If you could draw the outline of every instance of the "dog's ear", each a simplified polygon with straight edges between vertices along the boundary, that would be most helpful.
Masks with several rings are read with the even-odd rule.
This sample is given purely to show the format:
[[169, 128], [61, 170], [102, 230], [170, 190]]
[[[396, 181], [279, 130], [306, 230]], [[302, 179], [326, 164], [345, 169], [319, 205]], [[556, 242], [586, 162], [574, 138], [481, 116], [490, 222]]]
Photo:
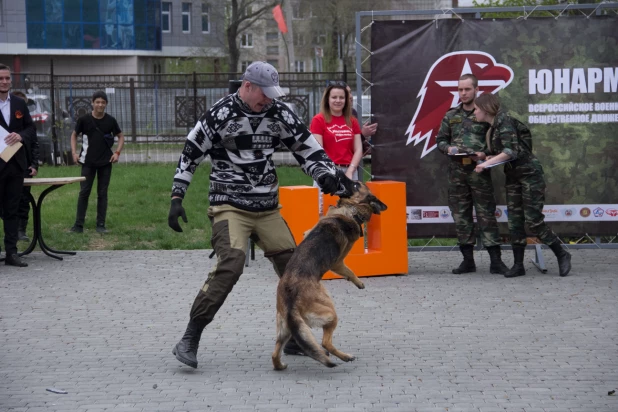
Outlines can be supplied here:
[[387, 210], [387, 205], [382, 202], [376, 197], [372, 195], [371, 196], [369, 200], [369, 203], [372, 208], [373, 213], [378, 215], [383, 211]]

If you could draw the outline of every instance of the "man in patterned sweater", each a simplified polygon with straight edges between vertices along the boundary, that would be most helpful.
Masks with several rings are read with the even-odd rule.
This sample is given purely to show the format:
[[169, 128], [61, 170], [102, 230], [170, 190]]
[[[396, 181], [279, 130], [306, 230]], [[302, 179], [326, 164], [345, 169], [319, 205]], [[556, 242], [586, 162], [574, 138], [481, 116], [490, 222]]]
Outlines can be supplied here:
[[278, 192], [279, 184], [271, 154], [282, 144], [288, 148], [306, 173], [319, 183], [323, 193], [350, 196], [350, 185], [346, 177], [336, 174], [335, 166], [300, 119], [285, 104], [275, 99], [284, 95], [279, 85], [278, 73], [274, 67], [264, 62], [255, 62], [246, 69], [239, 91], [221, 99], [201, 118], [188, 136], [174, 176], [171, 206], [168, 218], [169, 227], [179, 232], [183, 231], [178, 222], [179, 217], [187, 222], [182, 202], [197, 166], [209, 155], [212, 165], [210, 179], [208, 215], [212, 224], [212, 244], [218, 258], [216, 267], [209, 275], [194, 301], [185, 334], [174, 348], [173, 353], [179, 361], [193, 368], [197, 367], [197, 350], [203, 329], [210, 323], [243, 272], [249, 237], [253, 239], [272, 263], [277, 274], [281, 276], [296, 246], [292, 235], [279, 211]]

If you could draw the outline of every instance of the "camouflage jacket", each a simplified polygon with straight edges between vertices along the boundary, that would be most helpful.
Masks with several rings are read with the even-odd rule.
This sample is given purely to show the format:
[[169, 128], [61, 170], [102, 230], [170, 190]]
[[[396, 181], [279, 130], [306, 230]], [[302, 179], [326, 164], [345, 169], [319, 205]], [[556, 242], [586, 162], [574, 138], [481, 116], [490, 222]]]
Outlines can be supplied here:
[[491, 138], [490, 143], [491, 147], [487, 154], [496, 155], [500, 153], [504, 153], [510, 156], [512, 161], [513, 160], [520, 158], [532, 157], [532, 154], [525, 145], [521, 143], [517, 133], [516, 127], [508, 113], [500, 111], [496, 116], [490, 131]]
[[467, 148], [477, 152], [486, 150], [486, 134], [489, 127], [488, 123], [477, 121], [474, 112], [466, 113], [463, 108], [463, 104], [449, 110], [443, 119], [436, 139], [438, 148], [442, 153], [447, 154], [448, 147], [452, 146], [456, 146], [461, 150]]

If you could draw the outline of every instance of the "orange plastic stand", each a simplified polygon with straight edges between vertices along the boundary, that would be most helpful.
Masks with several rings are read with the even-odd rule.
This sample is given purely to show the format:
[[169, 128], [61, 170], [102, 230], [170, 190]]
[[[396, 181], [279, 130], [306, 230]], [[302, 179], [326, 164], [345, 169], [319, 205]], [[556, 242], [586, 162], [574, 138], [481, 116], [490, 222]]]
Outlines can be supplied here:
[[[408, 270], [408, 253], [407, 248], [405, 183], [391, 181], [367, 182], [371, 192], [389, 207], [379, 215], [373, 215], [367, 227], [367, 249], [364, 248], [365, 238], [360, 238], [355, 244], [345, 260], [346, 265], [359, 277], [398, 274], [406, 274]], [[304, 233], [315, 225], [318, 220], [318, 189], [307, 186], [280, 187], [280, 202], [283, 207], [281, 213], [291, 230], [297, 244], [302, 241]], [[323, 198], [325, 211], [331, 205], [336, 204], [338, 198], [326, 194]], [[327, 272], [322, 278], [326, 279], [341, 278], [331, 272]]]

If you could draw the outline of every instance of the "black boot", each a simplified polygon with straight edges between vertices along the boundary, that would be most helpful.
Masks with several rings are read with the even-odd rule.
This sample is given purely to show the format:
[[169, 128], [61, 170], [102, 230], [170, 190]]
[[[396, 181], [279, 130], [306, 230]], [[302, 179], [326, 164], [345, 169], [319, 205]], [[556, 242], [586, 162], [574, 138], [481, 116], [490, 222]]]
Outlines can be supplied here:
[[506, 278], [510, 278], [514, 277], [523, 276], [526, 274], [524, 264], [525, 246], [513, 246], [514, 264], [512, 268], [504, 275]]
[[559, 275], [562, 277], [567, 276], [571, 269], [571, 256], [562, 246], [559, 241], [556, 241], [549, 246], [556, 256], [558, 261], [559, 269]]
[[510, 269], [505, 265], [501, 259], [501, 249], [499, 245], [488, 247], [487, 246], [487, 250], [490, 256], [490, 274], [506, 274]]
[[461, 245], [460, 249], [464, 259], [458, 268], [453, 269], [452, 272], [454, 274], [460, 274], [472, 272], [476, 272], [476, 268], [474, 260], [473, 251], [473, 245]]
[[23, 241], [30, 241], [29, 237], [27, 236], [26, 232], [28, 221], [27, 219], [20, 219], [19, 223], [18, 234], [18, 240]]
[[29, 265], [23, 261], [19, 256], [18, 254], [7, 254], [5, 258], [5, 265], [20, 267], [26, 267]]
[[193, 368], [197, 368], [198, 363], [196, 357], [202, 332], [205, 326], [199, 324], [193, 320], [190, 320], [184, 335], [181, 340], [177, 343], [173, 349], [173, 354], [176, 356], [177, 360]]

